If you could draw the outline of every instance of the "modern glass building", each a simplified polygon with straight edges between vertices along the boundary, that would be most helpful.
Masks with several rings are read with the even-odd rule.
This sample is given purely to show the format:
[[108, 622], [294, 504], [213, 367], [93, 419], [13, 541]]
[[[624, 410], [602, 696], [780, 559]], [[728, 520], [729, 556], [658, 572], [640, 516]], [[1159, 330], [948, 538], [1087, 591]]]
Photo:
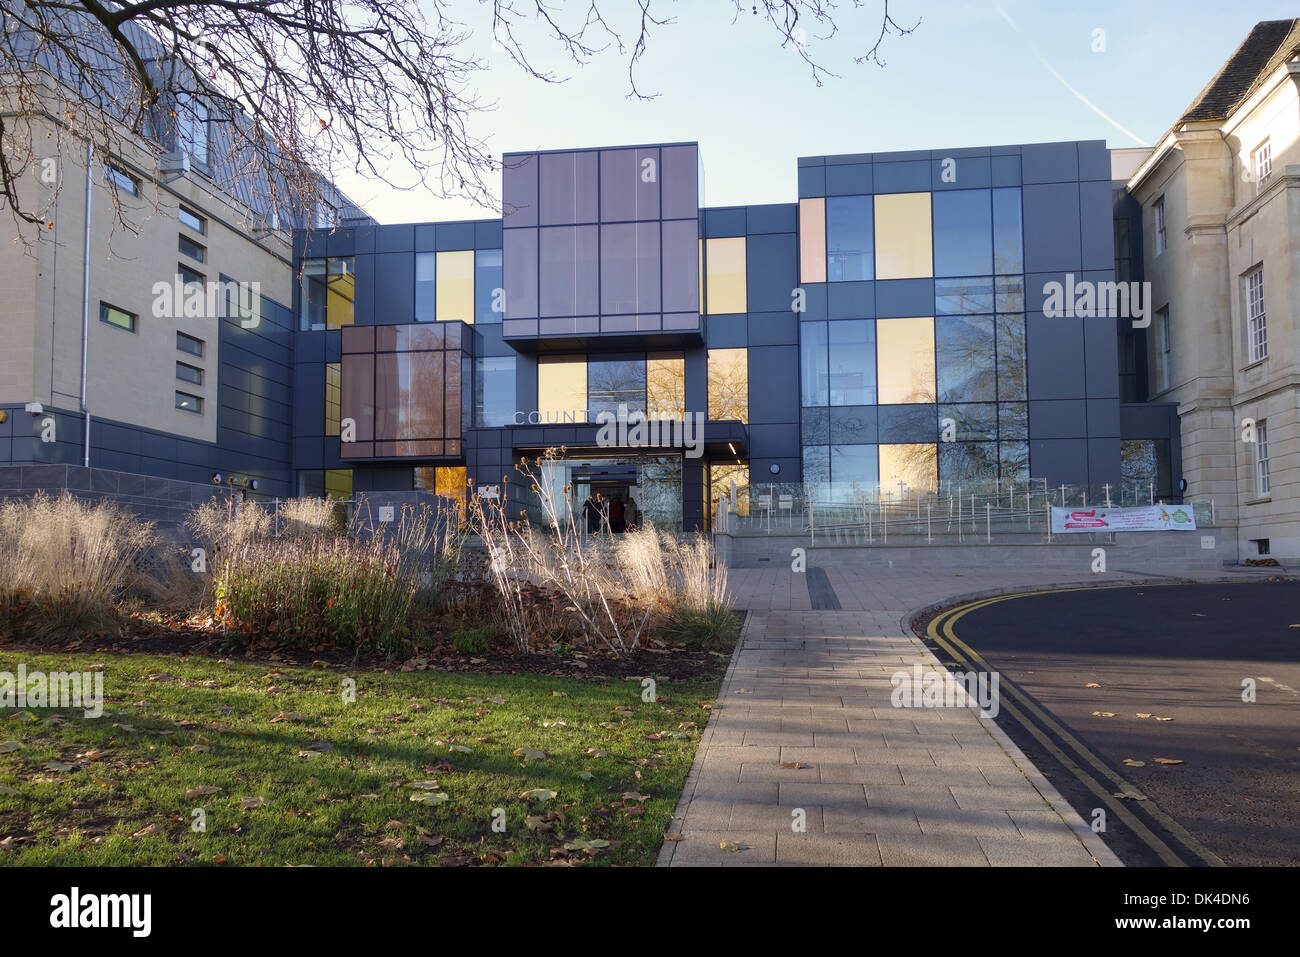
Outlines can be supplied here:
[[[790, 203], [723, 208], [704, 206], [702, 161], [696, 143], [677, 143], [505, 155], [501, 220], [309, 229], [295, 234], [293, 467], [297, 492], [307, 494], [428, 490], [450, 495], [502, 485], [520, 458], [562, 447], [542, 475], [578, 507], [589, 492], [636, 501], [643, 514], [668, 527], [702, 528], [717, 496], [729, 485], [815, 483], [828, 497], [985, 484], [1118, 485], [1148, 477], [1169, 491], [1170, 415], [1126, 412], [1120, 382], [1136, 340], [1130, 316], [1055, 314], [1046, 300], [1053, 284], [1113, 283], [1131, 264], [1127, 209], [1103, 141], [1088, 141], [955, 150], [811, 157], [799, 160]], [[612, 441], [602, 413], [631, 416]]]

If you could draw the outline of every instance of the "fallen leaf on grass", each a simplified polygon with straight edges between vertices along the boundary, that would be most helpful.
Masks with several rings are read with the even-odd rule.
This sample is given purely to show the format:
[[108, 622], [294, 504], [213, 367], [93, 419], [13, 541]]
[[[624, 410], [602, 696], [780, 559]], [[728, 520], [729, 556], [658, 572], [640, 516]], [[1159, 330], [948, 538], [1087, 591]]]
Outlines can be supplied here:
[[594, 776], [590, 771], [581, 771], [575, 772], [575, 776], [582, 780], [587, 781], [592, 780]]
[[561, 691], [552, 691], [551, 695], [555, 697], [568, 697], [567, 692]]
[[465, 754], [473, 753], [473, 749], [461, 744], [453, 744], [449, 746], [449, 752], [460, 753], [467, 753]]
[[622, 800], [627, 801], [632, 801], [641, 802], [648, 799], [650, 795], [645, 795], [635, 791], [630, 791], [628, 792], [623, 792], [621, 796]]
[[323, 753], [333, 752], [334, 747], [331, 743], [323, 741], [315, 741], [310, 743], [306, 746], [306, 750]]
[[521, 799], [527, 801], [547, 801], [553, 799], [557, 796], [557, 792], [552, 790], [538, 788], [540, 789], [533, 789], [523, 792], [520, 796]]
[[577, 839], [564, 843], [564, 849], [572, 851], [579, 850], [583, 851], [596, 850], [609, 847], [611, 843], [607, 840], [599, 839]]
[[56, 760], [50, 760], [45, 765], [45, 769], [61, 773], [75, 770], [76, 765]]
[[428, 847], [437, 847], [445, 841], [445, 835], [430, 835], [420, 831], [420, 837], [421, 843]]
[[140, 838], [150, 836], [156, 836], [164, 834], [165, 830], [161, 824], [155, 823], [144, 828], [132, 834], [130, 838]]
[[547, 755], [544, 751], [528, 748], [519, 748], [511, 752], [517, 757], [522, 758], [525, 762], [546, 759]]
[[11, 741], [0, 742], [0, 754], [5, 753], [9, 753], [20, 749], [24, 746], [18, 741], [10, 740]]
[[239, 802], [244, 809], [252, 809], [264, 806], [268, 804], [268, 800], [259, 796], [250, 798], [240, 798]]
[[598, 726], [611, 730], [617, 730], [621, 728], [621, 722], [600, 722]]
[[390, 851], [400, 851], [405, 849], [406, 845], [405, 839], [397, 838], [383, 838], [378, 843], [382, 849]]
[[418, 793], [410, 795], [409, 801], [434, 805], [444, 803], [449, 800], [449, 795], [444, 792], [422, 791]]
[[656, 742], [663, 740], [664, 736], [662, 733], [654, 733], [652, 734], [642, 735], [642, 738], [647, 741]]
[[184, 797], [188, 799], [200, 797], [220, 792], [224, 789], [218, 787], [205, 785], [187, 789], [184, 792]]
[[588, 748], [583, 752], [586, 754], [593, 757], [599, 758], [608, 756], [608, 752], [599, 748]]
[[404, 786], [415, 789], [435, 791], [442, 787], [441, 783], [436, 780], [430, 779], [428, 780], [422, 780], [411, 782]]

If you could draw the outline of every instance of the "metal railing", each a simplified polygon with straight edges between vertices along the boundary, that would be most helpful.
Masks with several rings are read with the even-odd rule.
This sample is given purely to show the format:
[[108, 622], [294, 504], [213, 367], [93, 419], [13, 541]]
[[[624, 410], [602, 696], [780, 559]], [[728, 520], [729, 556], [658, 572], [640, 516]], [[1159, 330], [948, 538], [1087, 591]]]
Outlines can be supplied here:
[[992, 541], [995, 534], [1040, 535], [1051, 542], [1050, 507], [1120, 507], [1157, 504], [1182, 504], [1192, 509], [1198, 526], [1215, 525], [1214, 501], [1183, 502], [1181, 496], [1160, 496], [1154, 487], [1074, 484], [1049, 485], [1043, 480], [1024, 484], [996, 481], [965, 483], [952, 481], [925, 490], [898, 483], [891, 488], [881, 484], [758, 484], [730, 490], [715, 503], [714, 530], [736, 535], [804, 535], [825, 540], [868, 545], [905, 541], [909, 543]]

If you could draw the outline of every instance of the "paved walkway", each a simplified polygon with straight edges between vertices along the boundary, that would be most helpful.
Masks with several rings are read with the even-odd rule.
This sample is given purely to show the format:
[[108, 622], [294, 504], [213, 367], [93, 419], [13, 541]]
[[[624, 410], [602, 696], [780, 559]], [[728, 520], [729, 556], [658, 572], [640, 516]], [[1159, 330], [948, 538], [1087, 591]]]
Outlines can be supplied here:
[[[838, 567], [825, 570], [843, 610], [813, 610], [802, 575], [778, 569], [730, 570], [730, 587], [738, 605], [750, 612], [670, 829], [683, 839], [665, 842], [658, 861], [661, 866], [855, 865], [859, 866], [990, 865], [1120, 866], [1118, 859], [994, 723], [968, 708], [894, 708], [890, 676], [902, 669], [944, 670], [932, 653], [905, 628], [913, 612], [945, 598], [1067, 583], [1061, 570], [970, 569], [957, 573], [930, 569]], [[1093, 577], [1090, 582], [1136, 580], [1136, 574], [1115, 573]]]

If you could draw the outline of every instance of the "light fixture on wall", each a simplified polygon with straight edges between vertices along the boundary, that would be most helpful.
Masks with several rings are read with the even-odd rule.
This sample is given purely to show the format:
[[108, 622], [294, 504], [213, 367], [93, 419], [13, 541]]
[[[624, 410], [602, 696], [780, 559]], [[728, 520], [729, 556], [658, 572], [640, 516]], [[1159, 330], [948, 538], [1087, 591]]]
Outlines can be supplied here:
[[8, 411], [0, 408], [0, 424], [7, 422], [8, 415]]
[[780, 474], [780, 464], [776, 463], [771, 464], [769, 469], [772, 474]]

